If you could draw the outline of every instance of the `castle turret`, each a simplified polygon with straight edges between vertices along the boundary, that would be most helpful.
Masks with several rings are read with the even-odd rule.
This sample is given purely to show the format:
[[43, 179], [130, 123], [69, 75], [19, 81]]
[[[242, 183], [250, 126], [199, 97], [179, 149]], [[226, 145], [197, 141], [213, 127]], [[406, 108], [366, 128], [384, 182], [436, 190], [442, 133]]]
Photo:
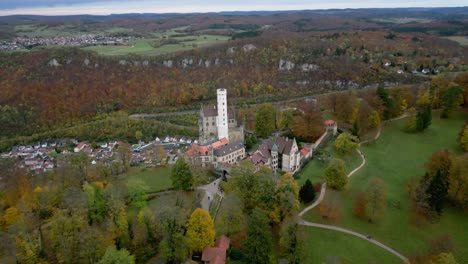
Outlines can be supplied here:
[[227, 107], [227, 90], [223, 88], [219, 88], [221, 89], [217, 89], [217, 111], [218, 109], [217, 124], [218, 138], [220, 139], [225, 138], [229, 139], [228, 130], [228, 120]]

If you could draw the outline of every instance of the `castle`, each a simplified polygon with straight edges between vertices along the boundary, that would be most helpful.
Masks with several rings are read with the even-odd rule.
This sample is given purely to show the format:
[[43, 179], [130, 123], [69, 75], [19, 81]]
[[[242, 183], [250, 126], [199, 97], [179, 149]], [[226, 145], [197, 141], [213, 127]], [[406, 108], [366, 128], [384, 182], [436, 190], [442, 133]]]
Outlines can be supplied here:
[[235, 111], [227, 106], [227, 89], [221, 88], [217, 90], [217, 104], [214, 106], [206, 106], [201, 108], [199, 118], [199, 140], [200, 144], [193, 144], [185, 153], [187, 160], [194, 164], [200, 164], [204, 166], [208, 164], [212, 164], [216, 167], [227, 165], [231, 165], [245, 158], [244, 135], [244, 130], [243, 126], [239, 126], [235, 118]]
[[229, 142], [235, 142], [244, 143], [244, 129], [242, 125], [238, 126], [238, 123], [235, 117], [235, 110], [227, 107], [227, 89], [221, 88], [217, 90], [217, 104], [212, 106], [207, 106], [201, 107], [199, 117], [199, 143], [206, 144], [225, 138], [229, 140]]

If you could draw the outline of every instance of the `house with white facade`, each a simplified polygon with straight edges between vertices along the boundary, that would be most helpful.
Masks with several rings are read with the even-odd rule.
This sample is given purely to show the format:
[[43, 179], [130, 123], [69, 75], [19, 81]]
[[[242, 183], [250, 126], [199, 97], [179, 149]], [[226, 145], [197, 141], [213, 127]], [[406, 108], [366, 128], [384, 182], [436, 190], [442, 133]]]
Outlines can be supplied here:
[[269, 139], [259, 146], [258, 150], [252, 154], [251, 158], [252, 164], [258, 168], [258, 169], [263, 166], [268, 166], [275, 170], [294, 173], [298, 171], [300, 168], [301, 153], [300, 152], [295, 137], [294, 139], [290, 139], [286, 137], [276, 137], [278, 138]]

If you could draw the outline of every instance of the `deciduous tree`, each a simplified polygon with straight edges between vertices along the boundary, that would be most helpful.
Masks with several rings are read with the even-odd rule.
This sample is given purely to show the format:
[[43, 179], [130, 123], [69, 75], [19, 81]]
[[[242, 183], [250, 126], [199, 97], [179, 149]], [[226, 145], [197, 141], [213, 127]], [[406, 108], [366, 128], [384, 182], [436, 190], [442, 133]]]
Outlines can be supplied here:
[[135, 257], [131, 255], [130, 254], [126, 249], [117, 250], [115, 246], [112, 246], [107, 248], [105, 253], [103, 257], [98, 263], [99, 264], [134, 264], [135, 262]]
[[257, 110], [256, 114], [255, 129], [255, 133], [260, 136], [263, 137], [267, 137], [271, 135], [274, 131], [275, 130], [276, 118], [276, 112], [274, 108], [271, 104], [264, 104]]
[[298, 210], [299, 206], [299, 188], [296, 182], [291, 173], [286, 173], [281, 176], [277, 191], [277, 197], [280, 216], [280, 221], [281, 221], [288, 216], [294, 213]]
[[356, 216], [362, 219], [365, 219], [367, 215], [366, 213], [366, 209], [367, 205], [366, 196], [364, 192], [358, 192], [355, 197], [353, 207], [353, 211]]
[[383, 216], [386, 206], [386, 192], [385, 183], [379, 178], [373, 178], [370, 182], [367, 188], [366, 193], [366, 202], [367, 206], [366, 211], [366, 215], [369, 217], [369, 221], [372, 222]]
[[468, 152], [468, 123], [466, 123], [462, 129], [459, 136], [459, 143], [463, 151]]
[[293, 224], [285, 225], [281, 232], [280, 244], [281, 250], [281, 256], [287, 260], [291, 264], [299, 264], [303, 263], [304, 255], [303, 248], [304, 250], [304, 240], [299, 229], [301, 227], [296, 223]]
[[328, 187], [338, 190], [342, 190], [345, 186], [347, 183], [346, 171], [345, 164], [343, 160], [334, 158], [330, 162], [325, 171], [325, 177]]
[[170, 176], [172, 181], [172, 185], [174, 188], [183, 190], [188, 191], [192, 186], [193, 181], [193, 177], [189, 167], [188, 165], [182, 157], [179, 157], [173, 167], [172, 167]]
[[452, 253], [442, 253], [437, 256], [436, 256], [434, 260], [429, 263], [431, 264], [458, 264], [458, 263]]
[[457, 205], [463, 208], [468, 208], [468, 158], [465, 154], [460, 156], [456, 156], [452, 158], [452, 164], [450, 168], [449, 177], [449, 185], [448, 194], [450, 199]]
[[192, 214], [187, 225], [187, 231], [186, 235], [187, 239], [187, 244], [191, 252], [200, 252], [206, 247], [214, 245], [215, 233], [213, 220], [212, 219], [208, 212], [198, 207]]
[[242, 204], [239, 198], [233, 193], [227, 195], [223, 200], [223, 208], [226, 210], [220, 210], [217, 216], [216, 221], [215, 228], [217, 234], [223, 234], [229, 236], [237, 233], [241, 231], [243, 225], [244, 219], [244, 215], [242, 211]]
[[339, 135], [335, 141], [335, 147], [337, 151], [343, 154], [347, 154], [349, 153], [358, 147], [358, 145], [359, 139], [355, 136], [352, 135], [348, 133], [343, 133]]
[[259, 208], [255, 208], [250, 215], [247, 230], [247, 237], [243, 245], [243, 250], [247, 259], [252, 263], [263, 264], [267, 264], [272, 263], [272, 250], [273, 250], [271, 229], [268, 223], [268, 219], [266, 215]]

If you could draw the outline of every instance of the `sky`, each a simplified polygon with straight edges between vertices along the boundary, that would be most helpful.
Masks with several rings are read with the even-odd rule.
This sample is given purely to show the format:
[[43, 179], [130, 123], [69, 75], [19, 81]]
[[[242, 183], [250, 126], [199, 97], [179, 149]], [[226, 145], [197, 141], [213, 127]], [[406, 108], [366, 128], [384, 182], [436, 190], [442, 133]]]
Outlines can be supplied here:
[[128, 13], [179, 13], [202, 12], [239, 11], [264, 11], [317, 9], [370, 8], [411, 7], [456, 7], [468, 5], [466, 0], [436, 0], [434, 1], [426, 0], [313, 0], [203, 0], [205, 1], [196, 0], [0, 0], [0, 16], [18, 14], [55, 15], [63, 15], [86, 14], [102, 15]]

